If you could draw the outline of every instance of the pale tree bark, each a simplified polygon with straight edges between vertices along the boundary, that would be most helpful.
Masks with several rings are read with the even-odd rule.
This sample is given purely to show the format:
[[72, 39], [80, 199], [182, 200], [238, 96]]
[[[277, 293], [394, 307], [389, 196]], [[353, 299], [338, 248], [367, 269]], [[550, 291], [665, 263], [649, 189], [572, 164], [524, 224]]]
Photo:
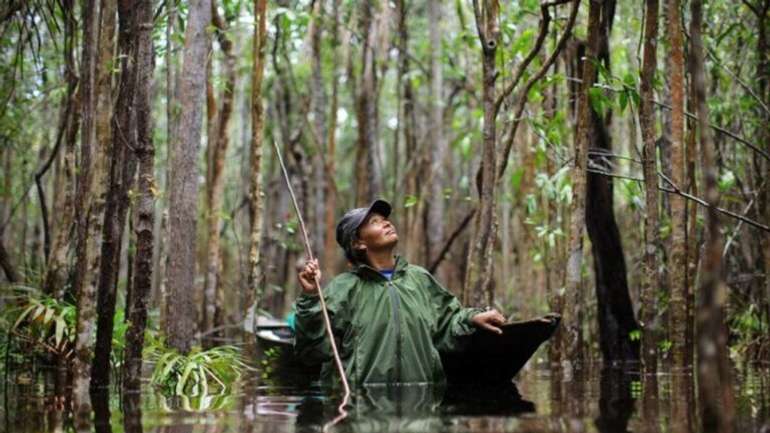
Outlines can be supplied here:
[[136, 235], [136, 253], [134, 263], [134, 273], [131, 303], [127, 309], [128, 327], [125, 338], [126, 342], [123, 389], [127, 392], [139, 392], [141, 385], [142, 356], [149, 298], [152, 286], [155, 200], [157, 192], [154, 169], [154, 144], [152, 140], [151, 95], [154, 64], [152, 39], [153, 19], [152, 0], [139, 0], [134, 6], [136, 61], [136, 95], [134, 103], [136, 122], [137, 147], [135, 151], [139, 166], [139, 191], [136, 201], [134, 231]]
[[570, 208], [570, 219], [568, 253], [565, 280], [565, 295], [569, 300], [564, 316], [564, 325], [563, 356], [570, 360], [582, 343], [582, 334], [581, 323], [577, 320], [583, 303], [584, 291], [582, 279], [583, 255], [583, 241], [585, 225], [586, 176], [591, 116], [588, 95], [588, 91], [593, 85], [596, 73], [595, 63], [597, 59], [601, 4], [600, 0], [590, 0], [588, 28], [587, 29], [588, 38], [585, 58], [582, 63], [582, 72], [583, 82], [577, 98], [577, 126], [575, 136], [574, 164], [572, 171], [572, 200]]
[[481, 161], [476, 180], [479, 197], [473, 236], [469, 251], [463, 292], [464, 304], [469, 305], [491, 305], [493, 301], [494, 287], [493, 270], [495, 238], [497, 233], [496, 202], [497, 143], [496, 130], [496, 96], [495, 87], [497, 72], [495, 63], [497, 47], [500, 39], [499, 18], [499, 3], [495, 0], [485, 0], [481, 6], [477, 0], [473, 4], [478, 34], [482, 50], [482, 70], [483, 82], [482, 95], [484, 118]]
[[169, 188], [169, 250], [174, 252], [170, 254], [167, 270], [169, 295], [167, 325], [168, 346], [186, 354], [191, 348], [196, 329], [196, 309], [191, 295], [195, 287], [195, 265], [197, 210], [198, 171], [196, 163], [201, 131], [201, 116], [205, 79], [205, 61], [208, 47], [206, 29], [211, 21], [211, 11], [210, 0], [192, 0], [189, 5], [182, 67], [178, 92], [180, 115], [172, 146]]
[[428, 5], [428, 19], [433, 27], [430, 32], [430, 68], [431, 72], [429, 92], [429, 136], [428, 140], [431, 146], [430, 157], [429, 185], [430, 193], [426, 202], [427, 220], [425, 229], [426, 235], [426, 253], [424, 262], [426, 266], [435, 260], [443, 242], [445, 219], [444, 192], [445, 178], [444, 174], [446, 147], [443, 128], [444, 121], [443, 117], [444, 101], [443, 95], [442, 40], [443, 32], [442, 5], [442, 0], [429, 0]]
[[368, 205], [371, 200], [381, 192], [381, 174], [376, 160], [377, 142], [377, 106], [378, 102], [377, 91], [377, 59], [376, 54], [378, 37], [375, 22], [375, 13], [382, 5], [377, 1], [367, 1], [360, 4], [359, 30], [363, 38], [363, 43], [361, 49], [361, 73], [360, 80], [356, 87], [356, 113], [358, 137], [357, 141], [355, 165], [356, 193], [356, 206]]
[[656, 302], [656, 291], [658, 279], [657, 248], [659, 244], [658, 221], [658, 188], [655, 116], [653, 103], [654, 95], [653, 81], [656, 68], [659, 0], [646, 0], [643, 62], [640, 80], [640, 104], [639, 119], [644, 146], [644, 163], [643, 168], [645, 183], [645, 205], [646, 203], [643, 282], [640, 297], [640, 324], [642, 328], [642, 361], [645, 374], [653, 376], [657, 373], [657, 351], [659, 336]]
[[[679, 369], [687, 367], [685, 356], [685, 339], [687, 314], [686, 307], [687, 290], [685, 278], [685, 260], [686, 238], [685, 203], [684, 198], [673, 194], [670, 198], [671, 206], [671, 251], [669, 263], [670, 286], [671, 290], [669, 305], [670, 333], [673, 367]], [[669, 0], [668, 17], [668, 33], [670, 49], [669, 57], [671, 72], [670, 76], [672, 105], [671, 156], [672, 182], [679, 187], [683, 186], [685, 178], [684, 144], [684, 67], [683, 46], [679, 0]]]
[[95, 320], [95, 287], [87, 282], [88, 224], [89, 220], [88, 209], [89, 200], [87, 195], [89, 190], [93, 145], [95, 138], [94, 118], [96, 102], [95, 81], [97, 37], [99, 10], [96, 0], [87, 0], [83, 6], [83, 46], [80, 89], [82, 100], [81, 148], [77, 184], [76, 206], [77, 238], [77, 253], [76, 274], [74, 286], [77, 308], [75, 354], [72, 365], [73, 373], [73, 408], [77, 426], [87, 423], [92, 408], [88, 391], [91, 377], [89, 370], [93, 355], [92, 339], [96, 331]]
[[257, 306], [261, 299], [264, 282], [264, 272], [260, 250], [262, 243], [262, 229], [264, 214], [262, 199], [263, 191], [261, 166], [263, 153], [264, 107], [262, 96], [262, 84], [264, 75], [267, 34], [266, 28], [267, 0], [254, 0], [255, 22], [252, 53], [253, 57], [251, 84], [251, 117], [252, 125], [250, 155], [249, 204], [250, 233], [249, 240], [249, 264], [248, 283], [244, 295], [244, 306], [249, 310], [245, 316], [253, 315], [254, 319], [252, 326], [251, 333], [244, 333], [247, 345], [253, 344], [254, 338], [253, 333], [256, 329], [256, 320]]
[[64, 288], [67, 276], [67, 256], [71, 242], [71, 232], [74, 215], [75, 163], [75, 152], [76, 140], [79, 124], [79, 98], [77, 92], [78, 77], [76, 73], [74, 56], [76, 35], [75, 30], [76, 25], [72, 0], [63, 1], [64, 25], [64, 42], [63, 46], [64, 72], [67, 83], [67, 98], [65, 102], [63, 121], [60, 127], [64, 142], [64, 151], [60, 162], [57, 186], [58, 193], [54, 199], [54, 212], [58, 218], [53, 218], [53, 238], [43, 283], [43, 292], [60, 299], [64, 292]]
[[[97, 324], [104, 323], [105, 315], [110, 315], [110, 324], [114, 313], [114, 307], [105, 309], [103, 302], [103, 293], [98, 290], [100, 275], [100, 266], [104, 216], [107, 187], [109, 178], [108, 167], [108, 155], [112, 148], [112, 132], [111, 128], [112, 108], [112, 77], [117, 5], [115, 0], [102, 0], [100, 12], [99, 46], [96, 82], [97, 89], [96, 110], [96, 144], [93, 155], [92, 180], [89, 190], [89, 216], [91, 220], [88, 225], [88, 275], [86, 283], [93, 287], [88, 291], [97, 293]], [[108, 328], [97, 326], [97, 341], [92, 368], [92, 377], [91, 388], [106, 387], [109, 382], [109, 351], [102, 351], [105, 340], [109, 340], [108, 344], [111, 348], [112, 326]]]
[[718, 214], [715, 208], [719, 201], [716, 168], [714, 162], [714, 147], [709, 125], [704, 66], [704, 48], [701, 33], [703, 8], [701, 0], [691, 0], [691, 23], [690, 32], [692, 44], [692, 54], [690, 68], [693, 85], [695, 106], [697, 113], [701, 152], [702, 171], [705, 200], [711, 205], [706, 214], [706, 238], [699, 290], [699, 310], [697, 314], [698, 330], [698, 384], [702, 429], [707, 432], [729, 433], [733, 431], [734, 403], [730, 373], [731, 369], [728, 357], [728, 335], [724, 320], [725, 302], [727, 298], [727, 287], [721, 276], [722, 268], [721, 260], [722, 246]]
[[233, 109], [236, 74], [236, 61], [233, 49], [233, 42], [227, 37], [227, 32], [230, 25], [228, 19], [222, 20], [217, 11], [216, 0], [212, 0], [212, 13], [213, 23], [217, 30], [216, 35], [220, 47], [224, 55], [224, 87], [219, 99], [222, 105], [216, 109], [215, 125], [213, 129], [214, 133], [209, 145], [212, 149], [209, 161], [209, 181], [207, 187], [207, 211], [208, 215], [207, 224], [207, 266], [204, 283], [203, 310], [203, 332], [209, 332], [217, 325], [216, 319], [220, 314], [221, 305], [218, 305], [218, 293], [221, 289], [220, 278], [221, 270], [220, 243], [221, 215], [224, 189], [224, 164], [226, 154], [230, 139], [228, 128]]

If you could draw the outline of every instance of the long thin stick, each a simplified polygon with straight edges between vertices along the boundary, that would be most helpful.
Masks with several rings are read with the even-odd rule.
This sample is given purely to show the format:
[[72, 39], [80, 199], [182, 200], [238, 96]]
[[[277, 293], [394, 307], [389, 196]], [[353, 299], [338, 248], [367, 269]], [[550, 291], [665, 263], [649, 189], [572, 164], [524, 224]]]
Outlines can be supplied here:
[[[338, 409], [343, 418], [347, 413], [344, 409], [348, 402], [350, 395], [350, 389], [333, 334], [330, 320], [320, 284], [316, 273], [314, 280], [319, 298], [326, 331], [329, 339], [336, 366], [344, 388], [344, 395], [343, 400]], [[304, 240], [307, 258], [311, 261], [315, 259], [312, 252], [305, 224], [298, 206], [292, 186], [277, 143], [273, 141], [278, 160], [297, 215]]]

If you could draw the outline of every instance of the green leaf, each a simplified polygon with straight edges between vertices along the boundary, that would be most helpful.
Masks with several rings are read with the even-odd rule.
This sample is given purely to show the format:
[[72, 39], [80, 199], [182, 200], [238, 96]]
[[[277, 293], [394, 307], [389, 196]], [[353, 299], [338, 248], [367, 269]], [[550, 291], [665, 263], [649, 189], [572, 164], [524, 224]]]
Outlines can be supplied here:
[[404, 208], [409, 208], [417, 204], [419, 199], [416, 196], [412, 195], [407, 195], [405, 199], [404, 206]]

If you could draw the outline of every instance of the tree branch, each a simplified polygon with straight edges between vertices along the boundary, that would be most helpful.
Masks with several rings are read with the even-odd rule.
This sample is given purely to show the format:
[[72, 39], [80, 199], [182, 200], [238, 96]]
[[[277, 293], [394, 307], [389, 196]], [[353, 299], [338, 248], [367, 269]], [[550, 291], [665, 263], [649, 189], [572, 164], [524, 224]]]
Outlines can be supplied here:
[[501, 179], [507, 167], [508, 160], [515, 136], [522, 118], [522, 115], [528, 100], [528, 93], [537, 81], [539, 81], [547, 72], [565, 46], [574, 26], [579, 8], [580, 0], [573, 0], [573, 4], [567, 25], [550, 56], [535, 75], [531, 77], [522, 90], [518, 102], [517, 110], [513, 119], [510, 132], [506, 141], [504, 150], [500, 160], [500, 166], [497, 176], [498, 181]]
[[[662, 186], [658, 185], [658, 190], [670, 193], [673, 193], [695, 202], [706, 208], [712, 208], [721, 213], [744, 222], [754, 227], [762, 230], [766, 232], [770, 232], [770, 226], [755, 221], [747, 217], [717, 206], [712, 206], [704, 200], [698, 197], [689, 194], [682, 191], [674, 184], [663, 173], [658, 172], [659, 176], [673, 187], [669, 189]], [[644, 179], [610, 173], [604, 171], [591, 169], [589, 167], [588, 172], [603, 175], [609, 177], [624, 179], [643, 183]]]
[[494, 117], [496, 118], [502, 104], [518, 84], [527, 68], [537, 55], [541, 49], [547, 35], [551, 20], [547, 4], [541, 4], [541, 16], [538, 34], [535, 44], [522, 62], [515, 71], [513, 79], [498, 97], [495, 102], [494, 107]]
[[476, 212], [476, 208], [472, 208], [466, 215], [458, 226], [453, 232], [447, 240], [444, 245], [437, 257], [429, 267], [429, 272], [434, 273], [447, 254], [453, 243], [456, 239], [469, 224]]

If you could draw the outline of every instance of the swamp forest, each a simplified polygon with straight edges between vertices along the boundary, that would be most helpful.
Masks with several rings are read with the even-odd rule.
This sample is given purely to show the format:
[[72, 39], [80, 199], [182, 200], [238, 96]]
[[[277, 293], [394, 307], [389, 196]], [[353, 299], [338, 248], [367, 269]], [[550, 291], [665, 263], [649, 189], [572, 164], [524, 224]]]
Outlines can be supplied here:
[[[0, 4], [0, 284], [0, 432], [166, 432], [381, 431], [770, 433], [770, 0], [3, 0]], [[338, 384], [320, 384], [297, 367], [292, 344], [302, 291], [297, 277], [310, 251], [318, 259], [323, 287], [337, 274], [354, 272], [342, 249], [337, 222], [350, 209], [368, 206], [379, 198], [391, 203], [390, 223], [399, 231], [396, 253], [440, 285], [455, 305], [498, 311], [515, 327], [554, 325], [530, 348], [513, 344], [522, 363], [494, 386], [456, 388], [450, 383], [355, 388], [349, 402]], [[400, 309], [409, 293], [390, 291], [391, 323], [401, 333]], [[341, 346], [343, 361], [358, 358]], [[469, 338], [481, 339], [486, 330], [476, 329]]]

